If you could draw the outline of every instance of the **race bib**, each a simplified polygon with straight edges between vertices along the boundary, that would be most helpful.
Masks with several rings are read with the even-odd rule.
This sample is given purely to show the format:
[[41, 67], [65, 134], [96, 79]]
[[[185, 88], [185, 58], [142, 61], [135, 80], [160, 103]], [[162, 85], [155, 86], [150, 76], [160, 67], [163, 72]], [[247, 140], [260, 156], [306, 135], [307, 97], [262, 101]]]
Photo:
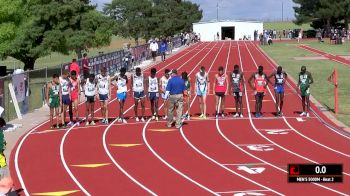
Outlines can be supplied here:
[[259, 86], [263, 86], [263, 81], [258, 81], [257, 84]]

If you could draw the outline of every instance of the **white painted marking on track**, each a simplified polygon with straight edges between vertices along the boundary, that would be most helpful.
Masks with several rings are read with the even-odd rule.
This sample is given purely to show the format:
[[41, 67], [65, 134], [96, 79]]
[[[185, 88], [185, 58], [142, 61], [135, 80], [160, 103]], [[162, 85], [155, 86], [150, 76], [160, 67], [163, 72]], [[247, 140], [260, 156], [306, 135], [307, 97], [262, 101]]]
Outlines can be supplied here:
[[236, 193], [240, 193], [255, 192], [269, 192], [269, 190], [242, 190], [238, 191], [230, 191], [218, 192], [216, 193], [223, 194]]
[[[187, 143], [197, 152], [209, 160], [226, 170], [252, 183], [268, 190], [277, 194], [278, 195], [284, 195], [274, 190], [259, 183], [253, 180], [238, 173], [225, 166], [214, 159], [210, 157], [201, 151], [192, 144], [188, 139], [184, 133], [183, 128], [182, 126], [180, 129], [180, 131], [182, 136]], [[191, 108], [197, 96], [195, 96], [190, 105]], [[219, 128], [218, 125], [218, 119], [215, 119], [217, 128]], [[226, 67], [227, 68], [228, 59], [227, 58]], [[188, 111], [185, 113], [188, 114]], [[212, 68], [212, 65], [211, 66]]]
[[[180, 171], [174, 167], [169, 163], [162, 158], [151, 146], [148, 142], [146, 135], [146, 129], [151, 119], [149, 119], [143, 128], [142, 134], [144, 142], [150, 151], [162, 162], [171, 169], [186, 179], [212, 194], [216, 195], [220, 195], [216, 193], [214, 191], [194, 180]], [[194, 70], [206, 57], [210, 52], [208, 52], [202, 59], [193, 69], [189, 74], [190, 75]], [[223, 46], [224, 45], [222, 45], [215, 58], [214, 61], [218, 56]], [[164, 102], [159, 108], [160, 109], [164, 106]]]
[[[253, 128], [260, 136], [264, 138], [268, 141], [274, 144], [281, 149], [292, 154], [304, 159], [310, 162], [315, 163], [317, 164], [318, 163], [314, 161], [300, 155], [285, 148], [274, 142], [259, 132], [255, 126], [252, 120], [251, 116], [249, 103], [247, 93], [246, 94], [246, 98], [247, 106], [251, 124]], [[341, 192], [323, 185], [321, 184], [316, 183], [312, 183], [312, 184], [316, 184], [315, 185], [326, 189], [342, 195], [348, 195], [346, 194]], [[246, 44], [247, 43], [244, 43], [256, 67], [257, 67], [257, 64], [248, 47]], [[268, 91], [269, 91], [273, 99], [275, 99], [274, 98], [268, 86]], [[241, 63], [242, 68], [243, 70], [243, 67]], [[283, 171], [287, 172], [284, 170], [283, 170]], [[246, 86], [245, 89], [246, 91]], [[241, 60], [241, 57], [240, 58]]]
[[304, 122], [307, 121], [302, 118], [297, 118], [295, 119], [299, 122]]
[[[137, 180], [132, 176], [123, 168], [118, 163], [112, 155], [108, 149], [106, 141], [106, 137], [108, 132], [110, 128], [117, 120], [116, 118], [105, 130], [103, 134], [103, 143], [104, 149], [106, 153], [110, 159], [118, 169], [124, 173], [124, 175], [125, 175], [135, 183], [152, 195], [158, 195], [155, 193], [140, 182]], [[183, 66], [198, 54], [200, 53], [198, 52], [182, 65], [181, 67]], [[129, 109], [124, 112], [125, 113], [126, 113], [135, 106], [133, 104]], [[166, 66], [162, 68], [164, 68], [168, 66], [173, 63], [171, 63]], [[151, 119], [150, 119], [146, 122], [149, 123]], [[175, 62], [181, 58], [178, 58], [174, 63]], [[203, 50], [202, 48], [201, 52]], [[160, 71], [159, 69], [158, 73]], [[185, 54], [182, 56], [183, 57]]]
[[237, 169], [238, 170], [244, 171], [250, 174], [260, 174], [267, 169], [263, 167], [252, 167], [242, 166], [238, 166]]

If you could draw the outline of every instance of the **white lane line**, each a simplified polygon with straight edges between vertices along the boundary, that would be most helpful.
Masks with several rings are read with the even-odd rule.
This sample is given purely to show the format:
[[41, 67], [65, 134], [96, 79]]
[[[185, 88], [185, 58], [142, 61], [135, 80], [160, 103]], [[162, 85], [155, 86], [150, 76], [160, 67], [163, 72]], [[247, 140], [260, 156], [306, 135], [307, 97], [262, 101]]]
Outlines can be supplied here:
[[[250, 122], [252, 126], [256, 133], [257, 133], [268, 141], [274, 144], [281, 149], [292, 154], [310, 162], [318, 164], [318, 163], [314, 161], [300, 155], [292, 151], [285, 148], [274, 142], [270, 139], [259, 132], [255, 126], [251, 117], [251, 115], [249, 103], [249, 99], [247, 93], [245, 94], [247, 103], [248, 113], [250, 118]], [[315, 183], [312, 183], [318, 186], [334, 192], [343, 195], [348, 195], [346, 194], [341, 192], [323, 185]], [[249, 53], [256, 67], [258, 67], [256, 62], [250, 51], [247, 46], [245, 42], [244, 41], [245, 46]], [[272, 94], [269, 88], [268, 89], [269, 91], [271, 95], [273, 95]], [[243, 72], [243, 66], [241, 63], [242, 69]], [[283, 170], [283, 171], [287, 172], [284, 170]], [[246, 91], [246, 86], [245, 89]]]
[[[142, 133], [144, 142], [151, 152], [162, 162], [167, 166], [180, 175], [186, 179], [200, 187], [205, 190], [214, 195], [218, 195], [218, 194], [214, 192], [214, 191], [194, 180], [171, 165], [171, 164], [166, 161], [152, 148], [147, 139], [146, 134], [146, 130], [148, 125], [151, 120], [152, 119], [149, 119], [143, 128], [143, 129]], [[208, 55], [214, 48], [214, 46], [201, 60], [191, 71], [188, 75], [192, 74], [192, 73], [200, 64]], [[218, 56], [224, 44], [223, 43], [216, 55], [214, 60], [212, 61], [214, 62]], [[164, 104], [162, 104], [159, 109], [161, 109], [162, 108]]]
[[[183, 127], [181, 127], [180, 130], [182, 136], [189, 146], [191, 146], [193, 149], [204, 157], [211, 161], [222, 168], [239, 177], [251, 183], [266, 189], [279, 195], [284, 195], [280, 193], [253, 180], [232, 170], [224, 165], [220, 163], [200, 150], [192, 144], [186, 136], [183, 130]], [[193, 105], [197, 96], [197, 94], [192, 101], [190, 107]], [[229, 58], [229, 55], [228, 56], [226, 64], [226, 71]], [[214, 60], [209, 70], [207, 71], [210, 71], [215, 61], [216, 60]], [[230, 54], [230, 52], [231, 46], [230, 48], [228, 54]], [[216, 123], [218, 123], [218, 119], [216, 119]], [[188, 113], [188, 112], [189, 111], [185, 112]], [[230, 44], [231, 45], [231, 41]], [[220, 108], [219, 106], [218, 108]]]
[[[114, 157], [113, 157], [108, 148], [106, 140], [107, 134], [111, 126], [115, 123], [117, 119], [110, 124], [104, 132], [103, 135], [103, 144], [105, 151], [108, 156], [112, 161], [116, 167], [118, 167], [125, 175], [142, 188], [148, 192], [153, 195], [156, 195], [156, 193], [155, 193], [140, 182], [138, 181], [132, 176], [122, 167], [118, 163]], [[207, 47], [203, 47], [200, 51], [193, 56], [180, 66], [179, 68], [181, 68], [191, 60], [205, 48]], [[150, 123], [151, 119], [149, 119], [145, 125], [146, 126]], [[206, 46], [209, 45], [208, 43]], [[160, 109], [162, 107], [161, 105]], [[126, 110], [125, 114], [127, 112]], [[217, 44], [216, 42], [215, 45]], [[131, 108], [134, 106], [130, 107]]]

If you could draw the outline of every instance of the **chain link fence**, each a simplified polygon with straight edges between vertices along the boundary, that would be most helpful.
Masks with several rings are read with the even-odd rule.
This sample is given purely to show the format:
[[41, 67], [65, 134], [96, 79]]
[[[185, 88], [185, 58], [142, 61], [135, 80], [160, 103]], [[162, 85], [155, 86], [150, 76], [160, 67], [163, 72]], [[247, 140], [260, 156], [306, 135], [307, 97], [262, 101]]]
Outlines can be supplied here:
[[[65, 70], [69, 70], [69, 63], [68, 63], [47, 67], [42, 69], [38, 69], [21, 73], [24, 74], [25, 82], [24, 80], [26, 95], [24, 101], [19, 102], [19, 107], [22, 114], [31, 112], [44, 106], [45, 102], [45, 88], [47, 83], [51, 78], [53, 74], [61, 74]], [[99, 55], [89, 58], [90, 73], [99, 74], [101, 67], [105, 67], [110, 74], [116, 72], [125, 65], [123, 59], [126, 54], [124, 50], [119, 50], [114, 52]], [[9, 121], [17, 118], [14, 105], [11, 96], [8, 85], [12, 82], [13, 75], [9, 75], [4, 77], [0, 77], [0, 106], [4, 108], [2, 116], [6, 121]], [[142, 62], [151, 58], [151, 54], [149, 50], [149, 44], [145, 44], [139, 46], [131, 47], [131, 51], [133, 58], [130, 64], [128, 64], [128, 70], [133, 70], [134, 66], [141, 64]], [[181, 47], [181, 38], [175, 36], [172, 40], [173, 47], [176, 48]], [[77, 61], [82, 71], [82, 59]]]

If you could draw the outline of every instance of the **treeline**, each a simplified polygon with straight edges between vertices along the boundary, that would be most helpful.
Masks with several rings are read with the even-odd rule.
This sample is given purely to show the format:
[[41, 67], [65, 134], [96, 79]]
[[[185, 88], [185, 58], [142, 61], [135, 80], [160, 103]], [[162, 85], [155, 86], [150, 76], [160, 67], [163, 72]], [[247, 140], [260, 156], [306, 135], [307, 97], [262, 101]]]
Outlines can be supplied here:
[[311, 26], [315, 29], [324, 29], [329, 30], [333, 27], [342, 27], [347, 30], [349, 29], [350, 9], [350, 0], [292, 0], [297, 5], [294, 7], [296, 19], [294, 22], [299, 25], [305, 23], [311, 22]]
[[202, 12], [197, 4], [194, 4], [188, 1], [176, 0], [114, 0], [109, 3], [104, 5], [103, 12], [96, 10], [97, 5], [92, 5], [89, 0], [65, 0], [61, 1], [53, 0], [0, 0], [0, 58], [4, 59], [8, 57], [12, 57], [24, 63], [24, 69], [34, 69], [35, 61], [39, 58], [48, 55], [53, 52], [57, 52], [63, 54], [68, 54], [72, 51], [76, 52], [79, 58], [83, 52], [89, 48], [106, 46], [110, 44], [112, 36], [117, 35], [127, 38], [132, 38], [137, 42], [140, 38], [147, 39], [154, 37], [160, 37], [173, 35], [182, 31], [187, 31], [191, 29], [193, 22], [199, 21], [202, 17]]

